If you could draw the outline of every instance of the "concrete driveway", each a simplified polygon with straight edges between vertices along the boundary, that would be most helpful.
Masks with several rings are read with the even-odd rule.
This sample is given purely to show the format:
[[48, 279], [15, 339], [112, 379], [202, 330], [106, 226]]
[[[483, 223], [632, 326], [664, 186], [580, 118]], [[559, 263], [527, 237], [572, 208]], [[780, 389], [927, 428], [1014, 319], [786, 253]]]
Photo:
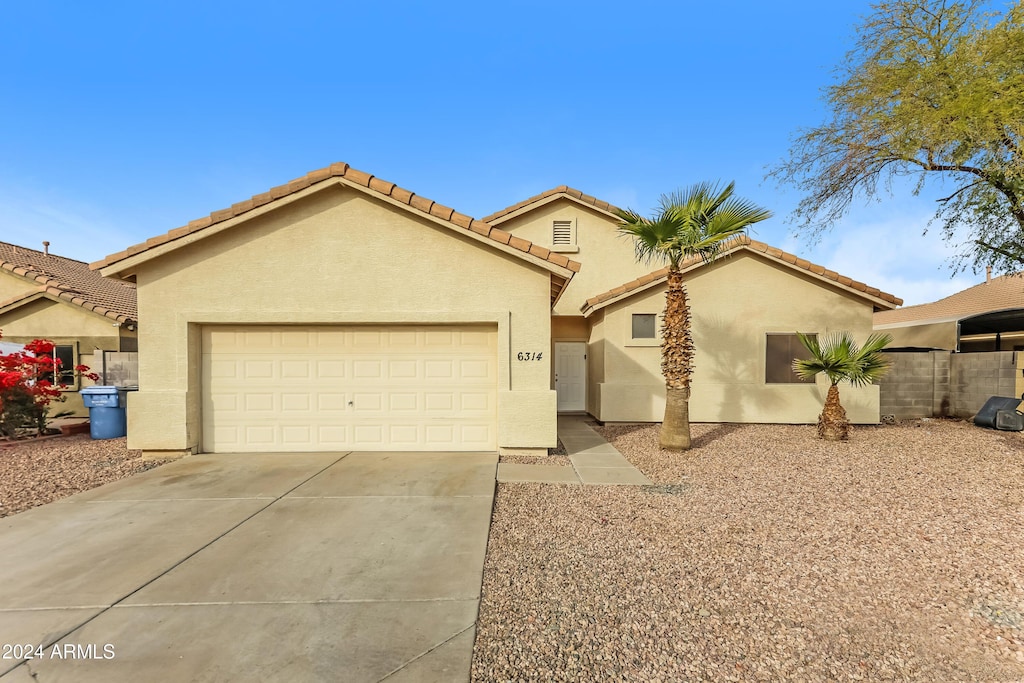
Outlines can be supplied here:
[[[497, 462], [496, 454], [333, 453], [194, 456], [73, 497], [0, 520], [0, 679], [5, 683], [44, 681], [468, 681]], [[26, 645], [34, 657], [24, 662]]]

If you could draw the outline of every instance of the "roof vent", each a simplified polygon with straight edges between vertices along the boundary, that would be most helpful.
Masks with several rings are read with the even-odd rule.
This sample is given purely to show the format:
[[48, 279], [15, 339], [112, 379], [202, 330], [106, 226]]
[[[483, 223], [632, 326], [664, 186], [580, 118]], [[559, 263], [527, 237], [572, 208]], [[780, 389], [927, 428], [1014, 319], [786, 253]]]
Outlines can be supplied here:
[[991, 281], [992, 270], [992, 266], [990, 265], [986, 267], [986, 283], [990, 283]]
[[42, 242], [44, 249], [43, 251], [45, 255], [49, 255], [49, 251], [48, 251], [50, 243], [49, 241], [44, 241]]

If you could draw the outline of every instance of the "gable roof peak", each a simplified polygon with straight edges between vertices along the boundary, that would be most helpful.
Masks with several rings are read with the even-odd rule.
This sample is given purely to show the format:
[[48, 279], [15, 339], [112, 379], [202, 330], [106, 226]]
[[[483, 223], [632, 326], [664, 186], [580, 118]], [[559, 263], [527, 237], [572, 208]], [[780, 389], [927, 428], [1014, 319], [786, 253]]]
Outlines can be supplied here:
[[[857, 295], [871, 300], [875, 306], [893, 308], [902, 304], [902, 299], [861, 282], [856, 281], [762, 242], [755, 240], [744, 234], [736, 237], [722, 244], [720, 256], [725, 256], [736, 251], [747, 250], [795, 269], [800, 270], [829, 284], [848, 290]], [[581, 307], [581, 312], [587, 317], [594, 311], [613, 302], [654, 285], [667, 278], [669, 271], [669, 267], [663, 267], [613, 289], [590, 298]], [[703, 266], [709, 263], [698, 257], [691, 257], [680, 264], [680, 271], [689, 271]]]
[[601, 200], [566, 185], [560, 185], [486, 216], [482, 220], [488, 223], [496, 224], [532, 209], [540, 206], [557, 197], [564, 197], [617, 218], [620, 209], [607, 201]]
[[236, 218], [244, 220], [245, 215], [326, 181], [333, 179], [399, 205], [413, 213], [419, 213], [452, 229], [482, 241], [488, 241], [497, 248], [542, 266], [560, 275], [559, 296], [574, 273], [579, 272], [580, 264], [540, 246], [519, 238], [479, 220], [400, 187], [395, 184], [354, 168], [344, 162], [337, 162], [242, 201], [154, 237], [91, 264], [93, 270], [108, 269], [107, 275], [120, 276], [124, 272], [111, 267], [143, 253], [196, 234]]

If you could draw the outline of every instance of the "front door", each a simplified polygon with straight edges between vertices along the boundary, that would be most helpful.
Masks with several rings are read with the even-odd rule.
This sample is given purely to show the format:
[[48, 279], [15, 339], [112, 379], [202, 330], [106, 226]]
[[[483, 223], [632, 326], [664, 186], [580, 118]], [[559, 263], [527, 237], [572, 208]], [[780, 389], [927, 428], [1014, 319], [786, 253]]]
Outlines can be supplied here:
[[555, 384], [557, 396], [557, 410], [563, 412], [586, 411], [586, 342], [555, 342]]

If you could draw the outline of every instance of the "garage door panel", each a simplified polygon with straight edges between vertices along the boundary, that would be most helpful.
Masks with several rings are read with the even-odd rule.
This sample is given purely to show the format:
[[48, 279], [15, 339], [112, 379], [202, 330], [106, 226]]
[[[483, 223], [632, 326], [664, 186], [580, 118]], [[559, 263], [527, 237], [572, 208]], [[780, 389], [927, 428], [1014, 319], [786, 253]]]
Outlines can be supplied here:
[[283, 445], [288, 446], [295, 446], [299, 445], [303, 446], [312, 445], [314, 442], [312, 436], [312, 427], [308, 425], [283, 425], [281, 428], [281, 440]]
[[352, 394], [352, 408], [354, 412], [363, 414], [370, 413], [382, 414], [383, 410], [382, 394], [378, 393], [357, 393]]
[[346, 449], [351, 442], [351, 438], [349, 434], [349, 427], [344, 425], [322, 425], [317, 428], [317, 443], [322, 446], [328, 449]]
[[246, 444], [256, 447], [262, 446], [273, 445], [279, 441], [277, 437], [277, 427], [269, 425], [250, 425], [245, 425], [242, 431]]
[[447, 380], [454, 377], [454, 361], [445, 359], [446, 360], [429, 360], [424, 362], [424, 377], [428, 380]]
[[328, 411], [332, 412], [343, 411], [346, 409], [348, 399], [346, 394], [338, 393], [327, 393], [319, 392], [315, 395], [317, 400], [316, 404], [319, 411]]
[[482, 327], [327, 327], [265, 328], [240, 326], [203, 328], [203, 385], [204, 451], [428, 450], [493, 450], [496, 446], [497, 380], [496, 331]]
[[307, 413], [312, 409], [311, 401], [311, 397], [309, 393], [280, 393], [280, 404], [282, 413]]
[[420, 367], [420, 363], [415, 359], [397, 359], [388, 361], [387, 372], [387, 378], [390, 380], [404, 380], [415, 379], [421, 376]]
[[295, 360], [281, 360], [279, 374], [282, 379], [302, 379], [304, 380], [312, 378], [311, 359], [299, 359]]
[[389, 410], [394, 414], [407, 413], [414, 413], [420, 411], [419, 398], [420, 394], [404, 392], [400, 393], [393, 392], [389, 394], [388, 401]]
[[419, 443], [421, 439], [419, 426], [412, 424], [396, 424], [392, 423], [388, 425], [388, 434], [389, 442], [397, 446], [407, 445], [414, 446]]

